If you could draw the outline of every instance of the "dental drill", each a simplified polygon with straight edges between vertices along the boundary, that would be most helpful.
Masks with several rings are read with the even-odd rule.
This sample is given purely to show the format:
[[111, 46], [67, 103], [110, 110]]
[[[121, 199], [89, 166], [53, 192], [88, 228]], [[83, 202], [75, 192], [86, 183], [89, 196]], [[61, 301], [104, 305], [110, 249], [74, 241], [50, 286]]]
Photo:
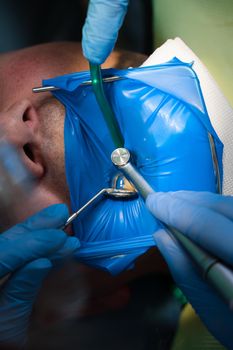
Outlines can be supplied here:
[[[196, 263], [201, 271], [203, 278], [213, 286], [219, 294], [227, 303], [231, 310], [233, 308], [233, 272], [229, 268], [224, 265], [215, 257], [211, 255], [194, 243], [183, 234], [176, 229], [163, 223], [164, 227], [179, 241]], [[128, 180], [132, 182], [139, 193], [145, 201], [148, 195], [155, 192], [143, 177], [132, 164], [130, 153], [126, 148], [118, 148], [112, 152], [111, 159], [114, 165], [125, 175]]]

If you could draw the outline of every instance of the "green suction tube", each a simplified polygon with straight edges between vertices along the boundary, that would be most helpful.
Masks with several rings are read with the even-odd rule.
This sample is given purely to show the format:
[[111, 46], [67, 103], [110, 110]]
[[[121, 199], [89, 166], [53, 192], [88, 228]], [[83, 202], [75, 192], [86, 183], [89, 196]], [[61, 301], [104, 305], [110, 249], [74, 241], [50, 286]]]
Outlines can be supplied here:
[[111, 136], [113, 141], [116, 148], [123, 147], [124, 145], [124, 141], [118, 124], [112, 109], [105, 95], [102, 78], [100, 65], [96, 65], [89, 62], [92, 84], [95, 96], [98, 104], [102, 112], [104, 117]]

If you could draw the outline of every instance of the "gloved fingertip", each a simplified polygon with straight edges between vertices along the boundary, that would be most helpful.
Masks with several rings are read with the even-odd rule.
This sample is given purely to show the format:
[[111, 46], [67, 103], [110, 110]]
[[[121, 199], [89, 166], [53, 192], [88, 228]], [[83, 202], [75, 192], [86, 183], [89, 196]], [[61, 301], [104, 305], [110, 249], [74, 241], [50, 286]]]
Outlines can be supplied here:
[[37, 272], [40, 271], [45, 274], [52, 268], [52, 264], [50, 260], [46, 258], [42, 258], [35, 260], [28, 263], [25, 267], [20, 270], [29, 273], [35, 273], [35, 269]]
[[33, 235], [35, 238], [36, 239], [41, 243], [42, 247], [46, 244], [47, 244], [48, 249], [50, 248], [55, 249], [59, 248], [61, 246], [66, 243], [67, 238], [67, 234], [61, 229], [48, 229], [46, 230], [39, 230], [34, 232]]
[[58, 203], [60, 204], [55, 204], [45, 208], [31, 217], [26, 220], [24, 224], [24, 228], [25, 227], [29, 230], [35, 230], [53, 228], [58, 228], [62, 227], [65, 223], [69, 215], [68, 207], [64, 204], [62, 203]]
[[[97, 52], [96, 51], [96, 50], [89, 45], [89, 47], [83, 40], [82, 42], [82, 48], [84, 57], [91, 63], [95, 65], [100, 65], [104, 63], [108, 56], [111, 52], [111, 49], [107, 48], [106, 49], [102, 48], [101, 51]], [[83, 34], [84, 32], [84, 31], [85, 27], [83, 30]]]
[[153, 210], [156, 208], [159, 202], [163, 196], [164, 194], [164, 192], [155, 192], [157, 193], [152, 193], [147, 196], [146, 200], [146, 204], [148, 208], [148, 209]]
[[68, 237], [65, 242], [63, 246], [60, 249], [50, 256], [50, 258], [52, 261], [52, 262], [56, 264], [59, 261], [63, 259], [71, 257], [76, 254], [79, 250], [80, 246], [81, 245], [79, 240], [75, 237]]
[[153, 237], [156, 243], [159, 248], [163, 249], [163, 247], [165, 247], [170, 243], [171, 239], [171, 238], [165, 230], [161, 229], [160, 229], [154, 233]]
[[52, 263], [46, 258], [41, 258], [32, 261], [28, 263], [23, 267], [13, 274], [13, 275], [7, 283], [5, 289], [5, 294], [23, 302], [23, 301], [27, 301], [29, 305], [33, 302], [33, 299], [36, 295], [40, 287], [43, 280], [47, 275], [52, 267]]
[[93, 59], [93, 56], [87, 53], [86, 54], [84, 53], [85, 58], [92, 64], [95, 65], [101, 65], [105, 62], [106, 58], [104, 57], [105, 58], [99, 57], [94, 57]]
[[44, 209], [40, 212], [41, 214], [41, 215], [49, 217], [54, 217], [67, 218], [69, 214], [68, 208], [66, 204], [60, 203], [59, 204], [55, 204], [48, 207]]
[[70, 251], [71, 252], [75, 252], [79, 249], [81, 245], [79, 240], [75, 237], [68, 237], [65, 245], [68, 252], [69, 249]]

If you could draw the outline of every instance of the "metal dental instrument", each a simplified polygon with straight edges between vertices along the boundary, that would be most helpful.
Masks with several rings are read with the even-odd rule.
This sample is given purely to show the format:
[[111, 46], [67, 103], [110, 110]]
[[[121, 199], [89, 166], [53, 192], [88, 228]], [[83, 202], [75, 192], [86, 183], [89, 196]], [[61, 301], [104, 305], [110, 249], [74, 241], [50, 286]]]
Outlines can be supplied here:
[[86, 203], [79, 209], [70, 216], [67, 220], [65, 224], [62, 228], [62, 229], [66, 229], [78, 216], [79, 215], [88, 207], [98, 198], [103, 195], [103, 194], [108, 193], [109, 189], [110, 190], [112, 189], [105, 188], [101, 190], [95, 195]]
[[[200, 268], [203, 278], [211, 284], [227, 303], [231, 310], [233, 308], [233, 271], [220, 262], [217, 258], [211, 255], [194, 243], [183, 234], [176, 229], [163, 223], [164, 225], [183, 246]], [[145, 201], [148, 195], [155, 192], [143, 177], [135, 168], [130, 161], [130, 152], [124, 148], [118, 148], [112, 152], [111, 158], [113, 163], [135, 186], [141, 196]]]
[[[61, 88], [50, 85], [52, 86], [43, 86], [31, 88], [34, 93], [46, 92], [50, 91], [54, 91], [61, 90], [59, 89]], [[116, 76], [112, 76], [110, 77], [105, 77], [101, 80], [105, 83], [109, 83], [124, 79], [125, 79], [124, 77]], [[84, 82], [79, 85], [81, 86], [87, 86], [92, 85], [92, 80], [87, 80], [89, 81], [84, 81]]]
[[[75, 212], [68, 218], [66, 222], [60, 229], [65, 230], [79, 215], [93, 203], [103, 195], [107, 196], [111, 198], [120, 199], [131, 199], [137, 197], [137, 192], [131, 184], [119, 174], [118, 173], [113, 180], [113, 187], [109, 188], [105, 188], [101, 190], [79, 209]], [[6, 283], [11, 276], [11, 273], [9, 273], [1, 278], [0, 279], [0, 288]]]
[[127, 183], [124, 187], [120, 188], [113, 187], [111, 188], [105, 188], [101, 190], [95, 195], [85, 204], [68, 218], [65, 224], [62, 228], [62, 229], [66, 229], [80, 214], [94, 202], [103, 195], [106, 195], [111, 198], [120, 199], [131, 199], [137, 197], [137, 191], [131, 186], [131, 188], [126, 188]]

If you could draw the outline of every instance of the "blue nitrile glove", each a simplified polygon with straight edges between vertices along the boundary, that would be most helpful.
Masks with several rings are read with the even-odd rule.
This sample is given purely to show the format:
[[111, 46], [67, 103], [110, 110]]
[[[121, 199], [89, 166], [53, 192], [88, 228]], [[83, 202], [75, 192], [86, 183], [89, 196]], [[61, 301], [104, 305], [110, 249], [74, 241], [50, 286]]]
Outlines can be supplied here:
[[9, 280], [0, 288], [0, 349], [2, 344], [12, 344], [20, 348], [23, 346], [26, 340], [28, 326], [33, 304], [42, 282], [53, 265], [53, 260], [70, 256], [77, 251], [80, 245], [78, 239], [74, 237], [68, 237], [64, 231], [54, 228], [63, 226], [68, 216], [68, 211], [66, 206], [62, 204], [58, 204], [45, 209], [21, 223], [17, 225], [0, 235], [0, 278], [11, 272]]
[[90, 0], [89, 3], [87, 17], [84, 25], [83, 30], [82, 46], [84, 55], [87, 59], [89, 61], [94, 64], [102, 64], [106, 59], [113, 49], [118, 36], [118, 32], [123, 22], [127, 9], [128, 4], [128, 0]]
[[[219, 195], [208, 192], [198, 192], [180, 191], [176, 192], [160, 193], [149, 195], [146, 202], [147, 206], [156, 217], [165, 223], [178, 229], [202, 247], [228, 264], [233, 266], [233, 197]], [[155, 240], [168, 265], [177, 284], [183, 292], [198, 314], [213, 335], [226, 346], [233, 350], [233, 313], [224, 302], [210, 286], [206, 284], [200, 276], [197, 268], [177, 241], [166, 232], [162, 230], [154, 234]]]

